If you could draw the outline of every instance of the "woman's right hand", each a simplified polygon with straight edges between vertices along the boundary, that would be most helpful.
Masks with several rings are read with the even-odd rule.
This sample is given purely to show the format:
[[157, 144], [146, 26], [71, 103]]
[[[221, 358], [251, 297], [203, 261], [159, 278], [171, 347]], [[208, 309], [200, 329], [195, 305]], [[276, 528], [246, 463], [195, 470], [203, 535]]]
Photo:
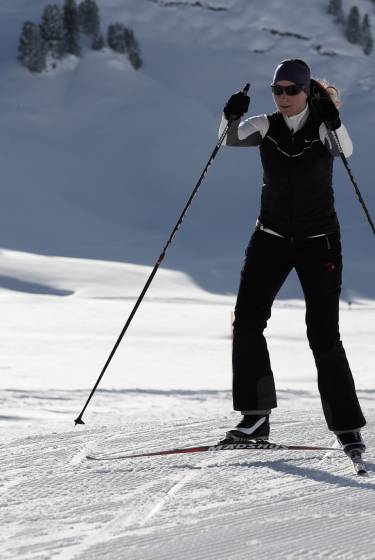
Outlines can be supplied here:
[[249, 96], [242, 92], [237, 92], [231, 96], [225, 105], [224, 110], [224, 114], [227, 120], [236, 120], [243, 116], [247, 112], [249, 108], [250, 100]]

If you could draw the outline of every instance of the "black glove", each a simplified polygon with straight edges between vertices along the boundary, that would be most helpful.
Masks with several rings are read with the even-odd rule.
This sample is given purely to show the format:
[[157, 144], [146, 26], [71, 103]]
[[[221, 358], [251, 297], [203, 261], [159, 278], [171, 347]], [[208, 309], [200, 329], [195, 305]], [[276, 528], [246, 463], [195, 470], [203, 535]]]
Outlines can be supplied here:
[[224, 108], [224, 114], [227, 120], [236, 120], [242, 116], [248, 111], [250, 102], [250, 97], [242, 92], [237, 92], [229, 98]]
[[319, 99], [315, 99], [312, 101], [312, 105], [318, 116], [326, 125], [329, 130], [335, 130], [341, 126], [341, 122], [339, 112], [335, 104], [328, 98], [322, 97]]

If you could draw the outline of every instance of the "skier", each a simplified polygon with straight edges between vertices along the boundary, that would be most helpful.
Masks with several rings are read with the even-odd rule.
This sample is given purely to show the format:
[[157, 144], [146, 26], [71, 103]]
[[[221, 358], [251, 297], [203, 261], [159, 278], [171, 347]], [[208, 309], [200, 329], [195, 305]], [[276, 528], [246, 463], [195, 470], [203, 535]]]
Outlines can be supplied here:
[[276, 67], [271, 88], [277, 112], [269, 115], [253, 116], [241, 122], [241, 118], [249, 108], [250, 99], [243, 91], [233, 94], [226, 104], [219, 132], [221, 134], [229, 120], [233, 122], [223, 143], [229, 146], [247, 147], [259, 146], [263, 172], [263, 182], [260, 213], [246, 252], [235, 310], [233, 329], [233, 402], [235, 410], [241, 411], [243, 417], [235, 429], [228, 432], [226, 441], [241, 442], [250, 440], [269, 439], [269, 417], [271, 410], [277, 406], [275, 388], [266, 341], [263, 332], [271, 315], [272, 303], [291, 270], [296, 270], [305, 297], [307, 334], [318, 372], [318, 383], [324, 414], [329, 430], [333, 431], [346, 452], [365, 449], [360, 430], [366, 423], [358, 401], [352, 375], [340, 337], [339, 326], [339, 298], [341, 290], [342, 262], [339, 223], [335, 211], [332, 184], [333, 157], [340, 156], [331, 131], [336, 132], [345, 156], [350, 157], [353, 143], [340, 119], [338, 93], [334, 86], [311, 78], [309, 65], [299, 59], [286, 59]]

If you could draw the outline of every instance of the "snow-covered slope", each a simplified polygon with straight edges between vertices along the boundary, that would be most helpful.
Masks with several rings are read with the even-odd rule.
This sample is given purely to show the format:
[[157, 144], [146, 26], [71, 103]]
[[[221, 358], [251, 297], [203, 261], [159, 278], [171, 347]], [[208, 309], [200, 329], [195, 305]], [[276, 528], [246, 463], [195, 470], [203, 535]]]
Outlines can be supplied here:
[[[375, 210], [371, 159], [368, 148], [371, 144], [373, 125], [374, 55], [365, 56], [359, 47], [349, 44], [326, 11], [326, 2], [296, 2], [229, 0], [206, 2], [150, 0], [100, 0], [103, 30], [112, 21], [122, 21], [133, 29], [141, 44], [145, 65], [136, 73], [122, 56], [106, 51], [101, 53], [85, 52], [78, 65], [73, 58], [49, 75], [33, 76], [17, 65], [15, 60], [18, 38], [23, 20], [38, 21], [45, 1], [2, 0], [0, 8], [0, 70], [2, 85], [0, 92], [2, 203], [0, 210], [0, 244], [5, 248], [38, 253], [153, 264], [215, 144], [219, 119], [225, 98], [249, 80], [252, 86], [252, 113], [272, 112], [274, 107], [268, 87], [275, 66], [280, 59], [297, 55], [309, 61], [315, 75], [329, 78], [343, 90], [343, 117], [353, 136], [355, 151], [350, 163], [371, 212]], [[222, 149], [168, 255], [168, 266], [186, 271], [208, 290], [234, 293], [243, 252], [257, 215], [260, 193], [260, 166], [257, 150]], [[374, 296], [372, 251], [374, 241], [340, 160], [336, 164], [337, 207], [342, 220], [346, 257], [345, 296]], [[368, 0], [361, 0], [360, 11], [369, 13], [374, 23], [373, 4]], [[301, 296], [292, 279], [283, 292], [284, 296]]]
[[[3, 289], [0, 293], [1, 320], [0, 403], [0, 557], [5, 560], [65, 560], [84, 559], [133, 560], [181, 558], [227, 560], [254, 558], [269, 560], [331, 558], [373, 560], [374, 507], [374, 459], [373, 303], [365, 301], [341, 308], [343, 337], [369, 426], [364, 431], [370, 477], [358, 480], [344, 456], [307, 452], [237, 452], [119, 461], [88, 461], [86, 451], [101, 452], [151, 450], [217, 442], [240, 416], [231, 411], [230, 383], [231, 315], [235, 298], [205, 293], [180, 272], [161, 270], [85, 414], [86, 426], [72, 427], [131, 307], [150, 269], [128, 264], [31, 255], [2, 251], [0, 265], [8, 277], [29, 277], [18, 291]], [[314, 363], [304, 333], [304, 306], [300, 300], [276, 303], [267, 333], [278, 392], [279, 407], [272, 414], [272, 439], [279, 442], [330, 445], [333, 437], [326, 429], [317, 392]]]
[[[110, 461], [88, 461], [84, 455], [89, 451], [132, 451], [173, 447], [215, 441], [231, 423], [222, 418], [219, 426], [216, 419], [198, 416], [174, 423], [155, 421], [151, 423], [137, 420], [111, 429], [99, 429], [18, 439], [4, 449], [0, 461], [1, 500], [0, 517], [3, 535], [7, 537], [0, 546], [1, 556], [3, 560], [46, 558], [57, 560], [157, 560], [178, 559], [211, 560], [285, 559], [312, 560], [330, 558], [342, 560], [373, 560], [375, 465], [373, 453], [368, 459], [372, 477], [359, 479], [351, 474], [347, 459], [337, 453], [327, 457], [324, 452], [242, 451], [211, 454]], [[294, 413], [293, 421], [285, 414], [276, 415], [274, 432], [281, 441], [300, 441], [297, 436], [291, 438], [290, 432], [308, 430], [310, 442], [329, 444], [315, 413]], [[375, 444], [372, 436], [368, 443]]]

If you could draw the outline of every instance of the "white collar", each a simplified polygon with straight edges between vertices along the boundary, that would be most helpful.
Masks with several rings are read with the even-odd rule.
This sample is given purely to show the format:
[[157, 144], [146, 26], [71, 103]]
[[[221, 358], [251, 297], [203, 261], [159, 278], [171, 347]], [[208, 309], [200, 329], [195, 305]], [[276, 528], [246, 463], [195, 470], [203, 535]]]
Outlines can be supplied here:
[[298, 131], [305, 123], [308, 117], [309, 113], [308, 103], [306, 106], [304, 110], [298, 114], [290, 117], [284, 115], [284, 119], [289, 129], [294, 133]]

